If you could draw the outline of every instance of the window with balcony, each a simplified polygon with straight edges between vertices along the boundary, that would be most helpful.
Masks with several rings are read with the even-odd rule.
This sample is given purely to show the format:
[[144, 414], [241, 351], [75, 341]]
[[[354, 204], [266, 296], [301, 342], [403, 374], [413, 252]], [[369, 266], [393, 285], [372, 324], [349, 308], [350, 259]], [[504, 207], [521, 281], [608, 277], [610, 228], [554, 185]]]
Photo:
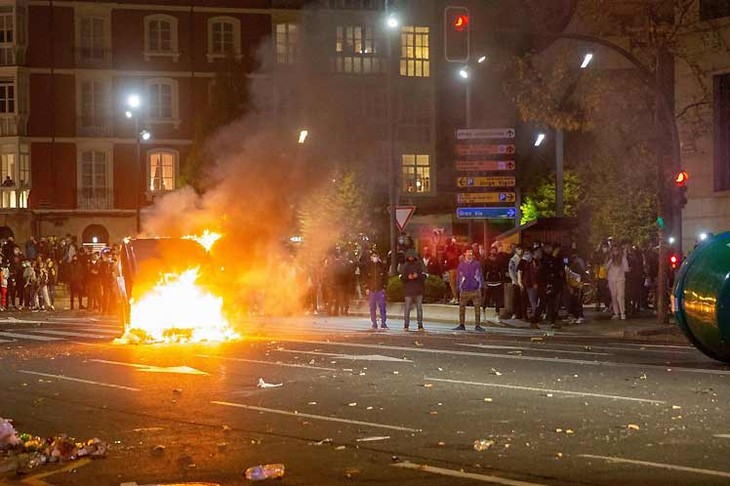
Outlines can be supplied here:
[[169, 122], [179, 124], [178, 84], [175, 80], [168, 78], [158, 78], [147, 81], [147, 92], [148, 114], [150, 122]]
[[14, 209], [27, 208], [29, 192], [30, 192], [30, 160], [29, 147], [24, 144], [18, 145], [7, 145], [0, 147], [0, 177], [3, 181], [0, 184], [0, 208]]
[[241, 42], [240, 21], [232, 17], [215, 17], [208, 20], [208, 61], [218, 58], [223, 58], [229, 56], [235, 56], [238, 60], [241, 56]]
[[179, 58], [177, 27], [177, 18], [166, 15], [150, 15], [145, 18], [145, 59], [148, 60], [153, 57], [170, 57], [176, 62]]
[[401, 31], [401, 44], [400, 75], [410, 77], [430, 77], [429, 45], [429, 27], [409, 26], [404, 26]]
[[276, 25], [275, 43], [277, 63], [282, 64], [291, 64], [296, 63], [299, 38], [299, 25], [292, 23], [280, 23]]
[[171, 191], [176, 188], [176, 184], [178, 169], [178, 152], [170, 150], [157, 150], [149, 152], [147, 160], [147, 177], [148, 181], [147, 188], [149, 192], [158, 192]]
[[431, 191], [430, 168], [430, 156], [426, 154], [402, 154], [402, 191], [409, 194], [418, 193], [427, 193]]
[[77, 203], [79, 209], [113, 209], [113, 195], [111, 181], [111, 158], [108, 152], [104, 150], [91, 149], [82, 151], [80, 157], [78, 174], [79, 172]]
[[726, 17], [730, 17], [730, 0], [700, 0], [700, 19], [704, 21]]
[[385, 63], [379, 54], [378, 40], [375, 35], [375, 30], [372, 26], [364, 25], [355, 25], [353, 26], [337, 26], [336, 31], [336, 43], [335, 47], [336, 55], [334, 63], [334, 70], [340, 73], [361, 74], [380, 73], [385, 71]]
[[108, 136], [111, 132], [111, 120], [110, 113], [111, 109], [110, 86], [110, 82], [104, 80], [90, 79], [80, 81], [79, 94], [80, 105], [78, 109], [78, 124], [79, 134], [86, 136]]
[[83, 16], [78, 19], [78, 25], [76, 59], [78, 64], [85, 65], [106, 65], [110, 63], [111, 59], [109, 24], [111, 20], [102, 16]]
[[11, 7], [0, 7], [0, 65], [11, 65], [15, 64], [15, 58], [14, 54], [15, 50], [15, 22], [13, 8]]

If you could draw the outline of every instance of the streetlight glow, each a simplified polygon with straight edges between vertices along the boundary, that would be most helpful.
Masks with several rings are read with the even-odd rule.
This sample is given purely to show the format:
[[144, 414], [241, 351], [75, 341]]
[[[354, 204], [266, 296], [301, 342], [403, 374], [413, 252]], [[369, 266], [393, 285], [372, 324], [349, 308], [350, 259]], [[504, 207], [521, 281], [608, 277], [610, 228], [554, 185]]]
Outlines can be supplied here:
[[704, 233], [700, 233], [699, 236], [700, 241], [705, 241], [708, 237], [708, 233], [702, 232]]
[[671, 245], [675, 243], [676, 239], [674, 236], [670, 236], [668, 239], [668, 243]]
[[308, 135], [308, 130], [304, 129], [302, 130], [300, 130], [298, 142], [300, 144], [304, 144], [306, 139]]
[[134, 95], [130, 95], [127, 99], [127, 102], [128, 106], [132, 108], [136, 108], [140, 107], [141, 103], [141, 99], [140, 99], [139, 95], [133, 94]]
[[140, 135], [142, 140], [144, 141], [148, 141], [151, 137], [151, 133], [149, 131], [145, 130], [143, 130]]
[[131, 111], [127, 110], [126, 112], [125, 110], [125, 114], [126, 118], [131, 119], [133, 117], [133, 113]]
[[477, 62], [481, 64], [482, 63], [486, 60], [486, 56], [482, 55], [484, 56], [479, 57], [477, 61]]
[[588, 66], [591, 62], [593, 58], [593, 53], [589, 53], [591, 52], [585, 54], [584, 58], [580, 67], [582, 69], [584, 69], [588, 67]]
[[464, 79], [468, 79], [469, 77], [469, 71], [465, 68], [461, 68], [458, 73], [461, 78]]
[[539, 133], [535, 141], [534, 146], [536, 147], [541, 145], [545, 138], [545, 134], [543, 133]]
[[389, 15], [386, 22], [388, 27], [392, 29], [394, 29], [398, 27], [399, 26], [399, 22], [397, 17], [396, 16], [391, 14], [392, 15]]

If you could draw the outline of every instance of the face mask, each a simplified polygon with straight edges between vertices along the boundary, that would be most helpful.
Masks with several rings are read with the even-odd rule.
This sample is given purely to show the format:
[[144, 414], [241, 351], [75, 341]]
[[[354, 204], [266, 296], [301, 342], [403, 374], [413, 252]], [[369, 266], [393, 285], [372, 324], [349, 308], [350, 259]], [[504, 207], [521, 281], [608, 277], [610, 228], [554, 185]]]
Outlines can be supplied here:
[[527, 254], [523, 257], [527, 262], [528, 260], [528, 262], [532, 260], [532, 256], [531, 254]]
[[378, 261], [378, 257], [374, 256], [372, 258], [371, 256], [371, 260], [372, 262], [376, 262]]

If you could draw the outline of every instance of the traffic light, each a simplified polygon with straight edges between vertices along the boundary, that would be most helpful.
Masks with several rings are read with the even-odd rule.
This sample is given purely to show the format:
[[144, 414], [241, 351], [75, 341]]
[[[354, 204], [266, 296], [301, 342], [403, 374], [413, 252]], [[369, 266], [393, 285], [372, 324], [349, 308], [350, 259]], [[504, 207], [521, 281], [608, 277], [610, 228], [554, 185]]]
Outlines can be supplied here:
[[683, 170], [679, 170], [675, 175], [674, 180], [675, 187], [674, 196], [674, 201], [675, 207], [681, 209], [685, 207], [687, 203], [687, 199], [686, 195], [687, 189], [687, 182], [690, 176], [688, 172]]
[[449, 62], [458, 62], [463, 63], [469, 61], [470, 49], [470, 36], [471, 20], [468, 8], [459, 6], [447, 6], [444, 11], [444, 31], [445, 59]]
[[679, 256], [676, 254], [671, 254], [669, 258], [670, 268], [675, 271], [678, 267], [680, 262]]

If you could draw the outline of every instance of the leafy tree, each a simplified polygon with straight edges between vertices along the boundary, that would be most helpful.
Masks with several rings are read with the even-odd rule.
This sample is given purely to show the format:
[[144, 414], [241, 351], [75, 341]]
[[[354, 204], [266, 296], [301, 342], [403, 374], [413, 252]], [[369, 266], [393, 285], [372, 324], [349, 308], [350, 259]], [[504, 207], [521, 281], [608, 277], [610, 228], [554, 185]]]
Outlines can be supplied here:
[[[520, 207], [521, 213], [521, 225], [542, 217], [555, 217], [556, 186], [555, 177], [553, 174], [551, 177], [543, 178], [537, 188], [526, 196]], [[573, 217], [577, 216], [578, 209], [583, 198], [580, 178], [575, 172], [567, 171], [564, 174], [564, 213], [566, 216]]]

